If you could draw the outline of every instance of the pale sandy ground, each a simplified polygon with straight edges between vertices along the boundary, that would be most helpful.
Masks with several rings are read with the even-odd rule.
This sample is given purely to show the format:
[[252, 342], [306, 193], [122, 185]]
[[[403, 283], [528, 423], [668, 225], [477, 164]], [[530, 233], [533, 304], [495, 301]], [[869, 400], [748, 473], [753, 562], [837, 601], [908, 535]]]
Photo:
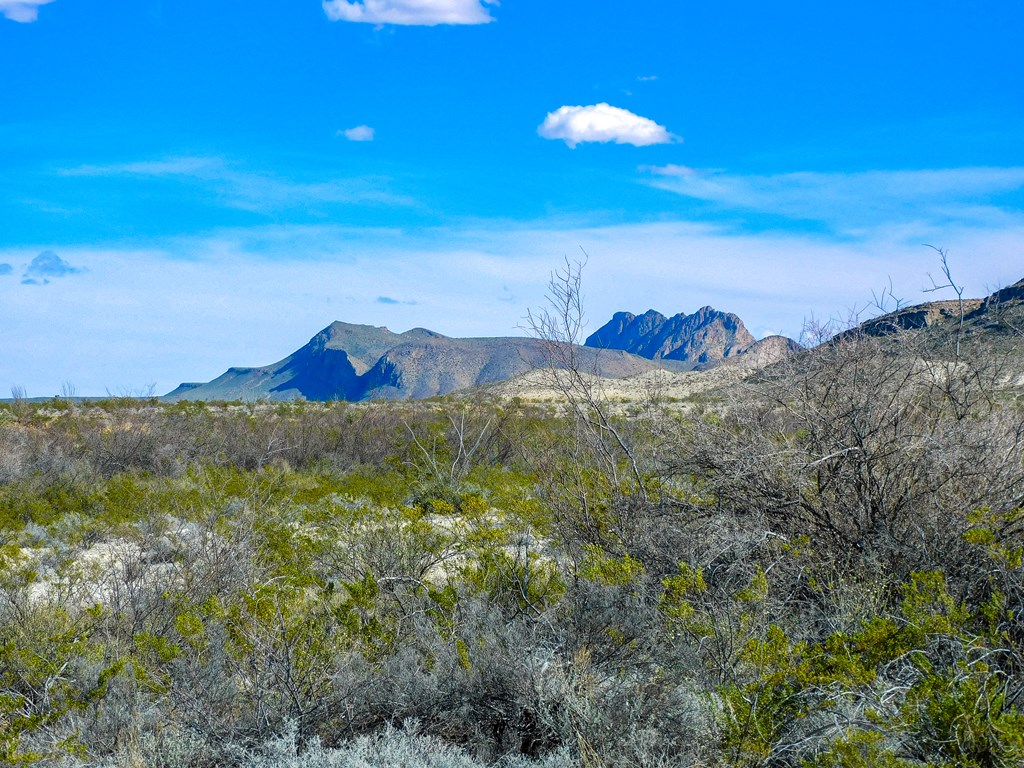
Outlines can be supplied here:
[[[614, 403], [643, 403], [653, 399], [669, 403], [690, 401], [714, 396], [717, 390], [734, 386], [750, 375], [751, 371], [740, 367], [724, 366], [707, 371], [681, 372], [653, 370], [634, 376], [618, 379], [602, 378], [582, 373], [584, 380], [593, 385], [595, 394], [603, 400]], [[485, 388], [486, 393], [502, 399], [517, 397], [526, 402], [547, 402], [556, 403], [564, 400], [564, 396], [556, 381], [567, 381], [565, 372], [540, 369]]]

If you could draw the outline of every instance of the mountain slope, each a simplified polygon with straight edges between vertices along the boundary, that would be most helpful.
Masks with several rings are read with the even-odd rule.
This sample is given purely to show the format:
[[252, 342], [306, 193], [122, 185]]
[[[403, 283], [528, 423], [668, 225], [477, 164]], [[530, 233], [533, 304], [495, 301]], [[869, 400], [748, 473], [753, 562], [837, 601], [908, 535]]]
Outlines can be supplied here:
[[[366, 375], [364, 398], [423, 398], [485, 384], [504, 381], [533, 369], [546, 367], [552, 364], [544, 343], [532, 338], [496, 337], [438, 340], [402, 344], [388, 351]], [[620, 378], [660, 367], [651, 361], [617, 350], [605, 352], [596, 350], [579, 349], [578, 362], [581, 369], [605, 377]]]

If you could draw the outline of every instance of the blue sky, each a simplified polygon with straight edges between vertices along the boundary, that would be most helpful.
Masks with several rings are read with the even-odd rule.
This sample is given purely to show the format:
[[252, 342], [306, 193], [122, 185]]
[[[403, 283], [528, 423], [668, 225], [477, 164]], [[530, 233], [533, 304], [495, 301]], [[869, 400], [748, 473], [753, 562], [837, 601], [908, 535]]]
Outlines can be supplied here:
[[21, 385], [31, 395], [52, 395], [68, 382], [81, 394], [171, 388], [182, 380], [207, 380], [231, 365], [265, 364], [281, 358], [335, 319], [399, 329], [423, 325], [450, 335], [518, 335], [527, 310], [541, 305], [550, 269], [586, 250], [585, 301], [593, 329], [617, 310], [691, 312], [705, 304], [737, 313], [756, 334], [798, 334], [805, 319], [846, 313], [891, 281], [899, 298], [916, 303], [938, 263], [924, 242], [948, 249], [955, 274], [975, 296], [1024, 276], [1024, 5], [1017, 2], [798, 3], [653, 1], [633, 4], [538, 0], [329, 0], [214, 3], [191, 0], [0, 0], [0, 339], [0, 388]]

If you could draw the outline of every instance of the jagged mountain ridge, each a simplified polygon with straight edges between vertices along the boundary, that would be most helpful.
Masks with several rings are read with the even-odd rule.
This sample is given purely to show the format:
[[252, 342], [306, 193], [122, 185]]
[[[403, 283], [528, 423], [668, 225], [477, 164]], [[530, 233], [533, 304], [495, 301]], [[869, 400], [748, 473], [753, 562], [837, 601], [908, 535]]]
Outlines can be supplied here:
[[585, 346], [593, 348], [623, 350], [649, 359], [679, 361], [685, 369], [704, 370], [746, 356], [748, 362], [762, 365], [799, 350], [799, 346], [791, 340], [781, 336], [772, 336], [759, 341], [747, 330], [738, 316], [706, 306], [689, 315], [683, 313], [667, 317], [652, 309], [638, 316], [628, 312], [617, 312], [610, 321], [586, 339]]

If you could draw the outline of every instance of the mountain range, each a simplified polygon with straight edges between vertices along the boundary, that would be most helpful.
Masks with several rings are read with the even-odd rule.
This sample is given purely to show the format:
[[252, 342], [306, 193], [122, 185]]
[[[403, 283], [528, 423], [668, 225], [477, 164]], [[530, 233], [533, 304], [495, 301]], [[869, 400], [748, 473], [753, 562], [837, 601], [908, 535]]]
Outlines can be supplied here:
[[[419, 399], [507, 380], [531, 370], [563, 365], [543, 340], [522, 337], [452, 338], [420, 327], [399, 334], [382, 327], [333, 322], [295, 352], [272, 365], [231, 369], [208, 383], [183, 383], [164, 398], [170, 400], [288, 400], [293, 399], [322, 400]], [[654, 370], [699, 371], [721, 366], [764, 367], [802, 350], [796, 342], [777, 335], [756, 341], [736, 315], [704, 307], [691, 314], [680, 313], [669, 318], [651, 309], [640, 315], [620, 311], [572, 351], [579, 370], [608, 378], [624, 378]], [[980, 335], [998, 342], [1015, 354], [1024, 339], [1024, 284], [1022, 280], [983, 299], [937, 301], [899, 309], [867, 321], [851, 331], [884, 337], [899, 332], [944, 333], [959, 328], [965, 338]]]
[[[386, 328], [334, 322], [289, 356], [271, 365], [251, 368], [233, 367], [209, 383], [184, 383], [166, 396], [168, 400], [193, 399], [200, 400], [267, 399], [350, 400], [427, 398], [482, 384], [506, 380], [529, 370], [550, 365], [548, 348], [538, 339], [514, 337], [499, 338], [452, 338], [420, 327], [397, 335]], [[604, 377], [624, 377], [662, 366], [655, 362], [622, 351], [577, 348], [580, 368]]]
[[[169, 400], [295, 399], [322, 400], [349, 400], [425, 398], [475, 386], [507, 380], [530, 370], [560, 365], [545, 342], [526, 337], [452, 338], [420, 327], [398, 334], [383, 327], [333, 322], [295, 352], [272, 365], [231, 369], [208, 383], [183, 383], [165, 397]], [[704, 307], [692, 315], [679, 314], [669, 319], [652, 310], [638, 317], [622, 311], [573, 351], [580, 369], [603, 377], [620, 378], [660, 368], [675, 371], [703, 369], [745, 358], [762, 364], [796, 348], [795, 342], [777, 336], [757, 342], [735, 315]]]

